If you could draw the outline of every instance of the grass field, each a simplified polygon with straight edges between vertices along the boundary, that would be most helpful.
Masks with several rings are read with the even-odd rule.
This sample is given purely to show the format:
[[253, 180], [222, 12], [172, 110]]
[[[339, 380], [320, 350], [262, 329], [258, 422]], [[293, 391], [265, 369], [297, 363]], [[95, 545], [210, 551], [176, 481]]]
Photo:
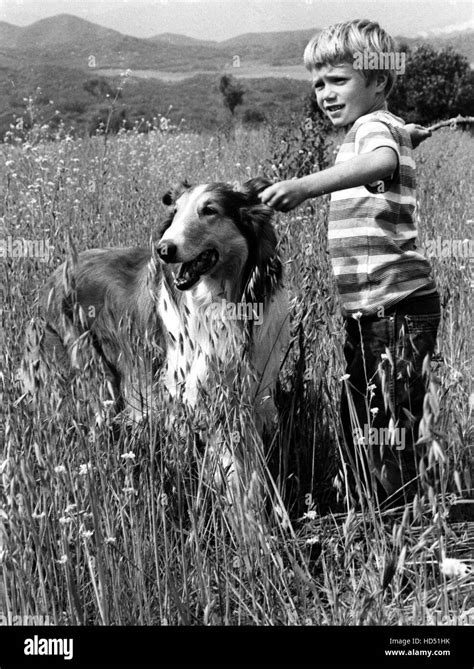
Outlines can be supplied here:
[[[472, 258], [449, 253], [431, 258], [443, 305], [439, 350], [426, 408], [429, 462], [438, 468], [437, 482], [426, 486], [408, 508], [384, 510], [362, 485], [355, 509], [347, 501], [338, 410], [342, 372], [342, 324], [326, 250], [326, 199], [276, 217], [291, 299], [293, 344], [282, 372], [281, 427], [271, 447], [271, 463], [277, 490], [268, 490], [273, 505], [264, 513], [245, 493], [231, 510], [220, 493], [200, 478], [200, 463], [194, 447], [192, 415], [177, 407], [179, 431], [167, 433], [162, 411], [136, 430], [113, 422], [103, 379], [93, 360], [66, 397], [57, 378], [46, 378], [37, 370], [35, 399], [23, 395], [14, 377], [20, 361], [24, 329], [36, 314], [35, 299], [44, 280], [67, 255], [69, 234], [77, 250], [101, 246], [149, 245], [164, 214], [161, 197], [172, 182], [187, 176], [194, 184], [211, 180], [242, 181], [263, 172], [272, 174], [273, 142], [267, 131], [239, 131], [230, 139], [169, 132], [133, 133], [54, 143], [28, 142], [0, 146], [1, 219], [4, 247], [28, 240], [45, 241], [43, 257], [24, 258], [4, 251], [1, 396], [3, 449], [1, 455], [2, 582], [0, 608], [6, 615], [47, 615], [52, 624], [248, 624], [323, 625], [474, 624], [473, 580], [474, 524], [466, 511], [473, 494], [472, 473]], [[474, 140], [468, 133], [441, 130], [417, 149], [420, 241], [472, 239], [472, 157]], [[220, 406], [218, 390], [208, 416], [211, 424]], [[233, 416], [228, 430], [240, 430], [240, 416]], [[292, 520], [282, 510], [281, 495]]]

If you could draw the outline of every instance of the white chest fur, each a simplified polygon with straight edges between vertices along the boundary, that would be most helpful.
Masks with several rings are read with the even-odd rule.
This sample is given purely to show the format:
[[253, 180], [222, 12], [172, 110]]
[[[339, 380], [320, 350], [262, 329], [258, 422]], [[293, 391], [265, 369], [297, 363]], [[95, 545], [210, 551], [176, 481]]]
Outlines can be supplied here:
[[[257, 423], [261, 427], [275, 418], [273, 394], [282, 358], [288, 345], [289, 333], [287, 296], [284, 290], [276, 291], [263, 312], [263, 305], [257, 305], [245, 310], [239, 305], [225, 299], [221, 293], [217, 298], [205, 283], [201, 282], [194, 289], [183, 294], [183, 300], [178, 304], [174, 302], [165, 287], [160, 293], [159, 311], [162, 315], [167, 338], [166, 368], [164, 372], [163, 381], [170, 394], [175, 397], [182, 393], [183, 400], [192, 406], [196, 405], [201, 387], [207, 390], [222, 386], [230, 387], [237, 373], [248, 375], [250, 395], [248, 399], [256, 409]], [[251, 342], [245, 347], [244, 318], [253, 318]]]

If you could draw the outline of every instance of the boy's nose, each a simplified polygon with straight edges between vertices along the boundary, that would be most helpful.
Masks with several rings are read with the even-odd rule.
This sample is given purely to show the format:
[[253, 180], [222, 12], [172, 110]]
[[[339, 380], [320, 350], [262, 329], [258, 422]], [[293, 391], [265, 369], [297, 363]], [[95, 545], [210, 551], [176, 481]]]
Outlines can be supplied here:
[[336, 99], [336, 95], [334, 91], [331, 87], [327, 87], [324, 92], [323, 99], [329, 101], [335, 100]]

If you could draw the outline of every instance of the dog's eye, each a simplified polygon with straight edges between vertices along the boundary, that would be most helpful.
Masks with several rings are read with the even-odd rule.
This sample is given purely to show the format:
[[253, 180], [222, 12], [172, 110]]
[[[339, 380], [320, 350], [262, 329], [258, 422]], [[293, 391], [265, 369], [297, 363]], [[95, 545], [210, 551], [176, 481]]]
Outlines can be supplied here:
[[213, 215], [218, 213], [216, 209], [213, 207], [209, 205], [205, 205], [202, 209], [202, 215], [208, 216]]

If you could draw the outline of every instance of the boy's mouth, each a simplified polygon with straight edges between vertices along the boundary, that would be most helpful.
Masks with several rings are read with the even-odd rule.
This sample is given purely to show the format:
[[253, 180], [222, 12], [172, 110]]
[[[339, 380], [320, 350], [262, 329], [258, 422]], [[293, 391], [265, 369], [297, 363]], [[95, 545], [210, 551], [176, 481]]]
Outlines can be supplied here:
[[326, 107], [326, 111], [330, 113], [336, 112], [341, 110], [343, 109], [345, 105], [343, 104], [340, 104], [336, 105], [327, 105]]

